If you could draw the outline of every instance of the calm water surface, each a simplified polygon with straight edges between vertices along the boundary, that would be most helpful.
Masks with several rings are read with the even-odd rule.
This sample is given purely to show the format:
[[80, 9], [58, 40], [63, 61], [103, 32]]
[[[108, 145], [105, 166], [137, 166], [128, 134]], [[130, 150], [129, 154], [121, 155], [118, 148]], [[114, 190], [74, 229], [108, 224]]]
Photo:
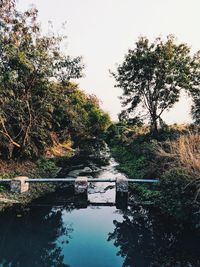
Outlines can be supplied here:
[[[122, 210], [118, 209], [114, 206], [101, 206], [101, 203], [113, 203], [115, 200], [115, 190], [111, 184], [104, 183], [90, 184], [89, 195], [89, 200], [93, 205], [86, 205], [74, 197], [70, 189], [63, 189], [42, 199], [35, 201], [32, 205], [25, 208], [16, 207], [9, 210], [0, 215], [0, 267], [14, 266], [29, 267], [51, 266], [60, 267], [68, 266], [75, 267], [119, 267], [123, 266], [138, 267], [200, 267], [200, 237], [186, 229], [181, 229], [173, 222], [162, 217], [154, 210], [145, 209], [140, 206], [134, 207], [130, 207], [126, 210]], [[102, 168], [97, 177], [107, 177], [111, 178], [120, 175], [115, 168], [116, 164], [112, 159], [110, 165]], [[100, 203], [97, 206], [93, 203]]]

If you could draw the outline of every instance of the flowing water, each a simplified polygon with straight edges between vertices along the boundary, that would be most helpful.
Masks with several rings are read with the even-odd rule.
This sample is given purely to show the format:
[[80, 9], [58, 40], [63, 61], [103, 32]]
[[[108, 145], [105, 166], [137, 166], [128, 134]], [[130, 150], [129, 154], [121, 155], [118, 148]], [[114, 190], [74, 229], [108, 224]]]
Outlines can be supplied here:
[[[196, 234], [186, 229], [181, 228], [171, 221], [161, 217], [157, 211], [145, 208], [141, 206], [128, 207], [126, 210], [117, 209], [113, 204], [115, 201], [115, 189], [113, 184], [107, 183], [90, 184], [89, 191], [89, 204], [80, 201], [73, 194], [73, 190], [69, 188], [63, 188], [52, 194], [38, 200], [26, 207], [15, 207], [0, 214], [0, 266], [5, 267], [9, 266], [30, 267], [50, 266], [61, 267], [67, 266], [76, 267], [119, 267], [123, 266], [138, 267], [196, 267], [200, 266], [200, 237]], [[121, 175], [115, 168], [117, 163], [111, 158], [109, 165], [101, 169], [95, 176], [101, 178], [111, 178]]]

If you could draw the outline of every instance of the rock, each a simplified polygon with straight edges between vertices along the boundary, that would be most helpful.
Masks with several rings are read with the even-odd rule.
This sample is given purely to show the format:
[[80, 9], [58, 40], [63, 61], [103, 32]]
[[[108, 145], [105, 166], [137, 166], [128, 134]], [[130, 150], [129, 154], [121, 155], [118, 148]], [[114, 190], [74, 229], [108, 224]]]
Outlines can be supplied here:
[[70, 171], [67, 176], [72, 177], [76, 177], [83, 171], [81, 170], [72, 170], [74, 171]]
[[73, 170], [78, 170], [82, 168], [84, 168], [84, 164], [80, 164], [78, 165], [74, 165], [70, 166], [70, 168], [73, 172]]
[[86, 167], [80, 172], [83, 173], [92, 173], [93, 171], [91, 168], [87, 167]]
[[4, 198], [0, 198], [0, 203], [4, 203], [2, 204], [7, 203], [19, 203], [19, 201], [11, 199]]
[[80, 175], [80, 174], [84, 174], [91, 173], [94, 171], [90, 168], [89, 167], [85, 167], [85, 168], [77, 170], [70, 171], [67, 176], [72, 177], [76, 177]]

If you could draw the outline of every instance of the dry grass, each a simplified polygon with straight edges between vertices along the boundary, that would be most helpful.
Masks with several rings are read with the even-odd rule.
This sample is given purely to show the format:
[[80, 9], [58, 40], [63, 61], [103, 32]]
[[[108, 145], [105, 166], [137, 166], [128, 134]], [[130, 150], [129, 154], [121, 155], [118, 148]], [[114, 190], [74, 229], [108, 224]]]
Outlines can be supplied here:
[[[170, 152], [167, 152], [162, 148], [159, 149], [158, 154], [162, 157], [169, 157], [172, 165], [180, 167], [185, 169], [191, 174], [194, 179], [193, 179], [186, 185], [185, 189], [190, 186], [194, 185], [196, 188], [196, 192], [194, 198], [195, 202], [199, 197], [200, 193], [200, 134], [198, 133], [189, 133], [191, 134], [183, 135], [181, 136], [174, 141], [170, 141], [168, 142], [170, 150]], [[173, 164], [172, 162], [173, 159]]]
[[180, 166], [185, 168], [187, 169], [196, 175], [200, 175], [200, 134], [198, 133], [189, 133], [191, 134], [181, 136], [174, 141], [169, 141], [168, 143], [170, 148], [170, 152], [167, 152], [162, 148], [159, 149], [159, 155], [162, 156], [167, 157], [174, 158]]
[[46, 151], [46, 156], [47, 158], [63, 156], [64, 155], [68, 155], [70, 153], [74, 152], [74, 149], [72, 147], [72, 142], [70, 141], [66, 141], [62, 143], [55, 144], [50, 148]]
[[0, 160], [0, 180], [1, 178], [1, 177], [10, 173], [14, 173], [16, 172], [21, 174], [19, 175], [25, 175], [36, 168], [36, 167], [35, 163], [32, 162], [27, 160], [23, 162], [11, 160]]
[[180, 161], [181, 165], [187, 168], [196, 173], [200, 173], [200, 134], [191, 134], [187, 135], [184, 135], [179, 137], [176, 141], [172, 142], [171, 143], [171, 150], [172, 154], [176, 155], [176, 156]]
[[52, 132], [51, 135], [51, 136], [53, 143], [52, 147], [48, 147], [45, 152], [45, 156], [48, 158], [57, 157], [67, 155], [75, 151], [74, 150], [72, 147], [73, 145], [73, 141], [70, 138], [61, 143], [59, 140], [58, 135], [57, 137], [56, 133]]
[[177, 124], [175, 123], [171, 125], [168, 125], [169, 130], [176, 130], [177, 132], [181, 132], [188, 131], [189, 133], [190, 127], [188, 124]]

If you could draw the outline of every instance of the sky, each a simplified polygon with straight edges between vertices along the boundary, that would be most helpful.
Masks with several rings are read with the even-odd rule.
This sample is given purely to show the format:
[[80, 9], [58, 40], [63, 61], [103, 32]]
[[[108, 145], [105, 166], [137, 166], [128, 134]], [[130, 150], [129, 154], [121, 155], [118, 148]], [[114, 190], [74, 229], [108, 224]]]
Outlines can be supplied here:
[[[109, 69], [115, 72], [117, 64], [121, 64], [129, 48], [133, 48], [139, 36], [146, 36], [152, 41], [160, 35], [163, 39], [169, 34], [173, 34], [177, 37], [177, 41], [187, 43], [191, 48], [193, 52], [200, 50], [200, 36], [199, 32], [200, 22], [200, 0], [18, 0], [18, 7], [22, 10], [27, 9], [32, 4], [38, 8], [39, 12], [39, 19], [44, 30], [47, 29], [48, 21], [52, 21], [55, 32], [60, 31], [68, 36], [65, 46], [66, 53], [75, 56], [83, 55], [83, 61], [86, 66], [84, 72], [86, 77], [77, 80], [81, 89], [90, 94], [94, 94], [101, 100], [101, 104], [104, 110], [108, 112], [113, 120], [117, 120], [117, 115], [121, 110], [120, 101], [118, 97], [122, 94], [122, 89], [114, 87], [115, 82], [109, 73]], [[186, 96], [182, 96], [180, 102], [176, 104], [172, 111], [163, 113], [163, 119], [168, 123], [186, 123], [191, 121], [190, 110], [191, 100]], [[66, 22], [65, 30], [61, 30], [62, 22]]]

